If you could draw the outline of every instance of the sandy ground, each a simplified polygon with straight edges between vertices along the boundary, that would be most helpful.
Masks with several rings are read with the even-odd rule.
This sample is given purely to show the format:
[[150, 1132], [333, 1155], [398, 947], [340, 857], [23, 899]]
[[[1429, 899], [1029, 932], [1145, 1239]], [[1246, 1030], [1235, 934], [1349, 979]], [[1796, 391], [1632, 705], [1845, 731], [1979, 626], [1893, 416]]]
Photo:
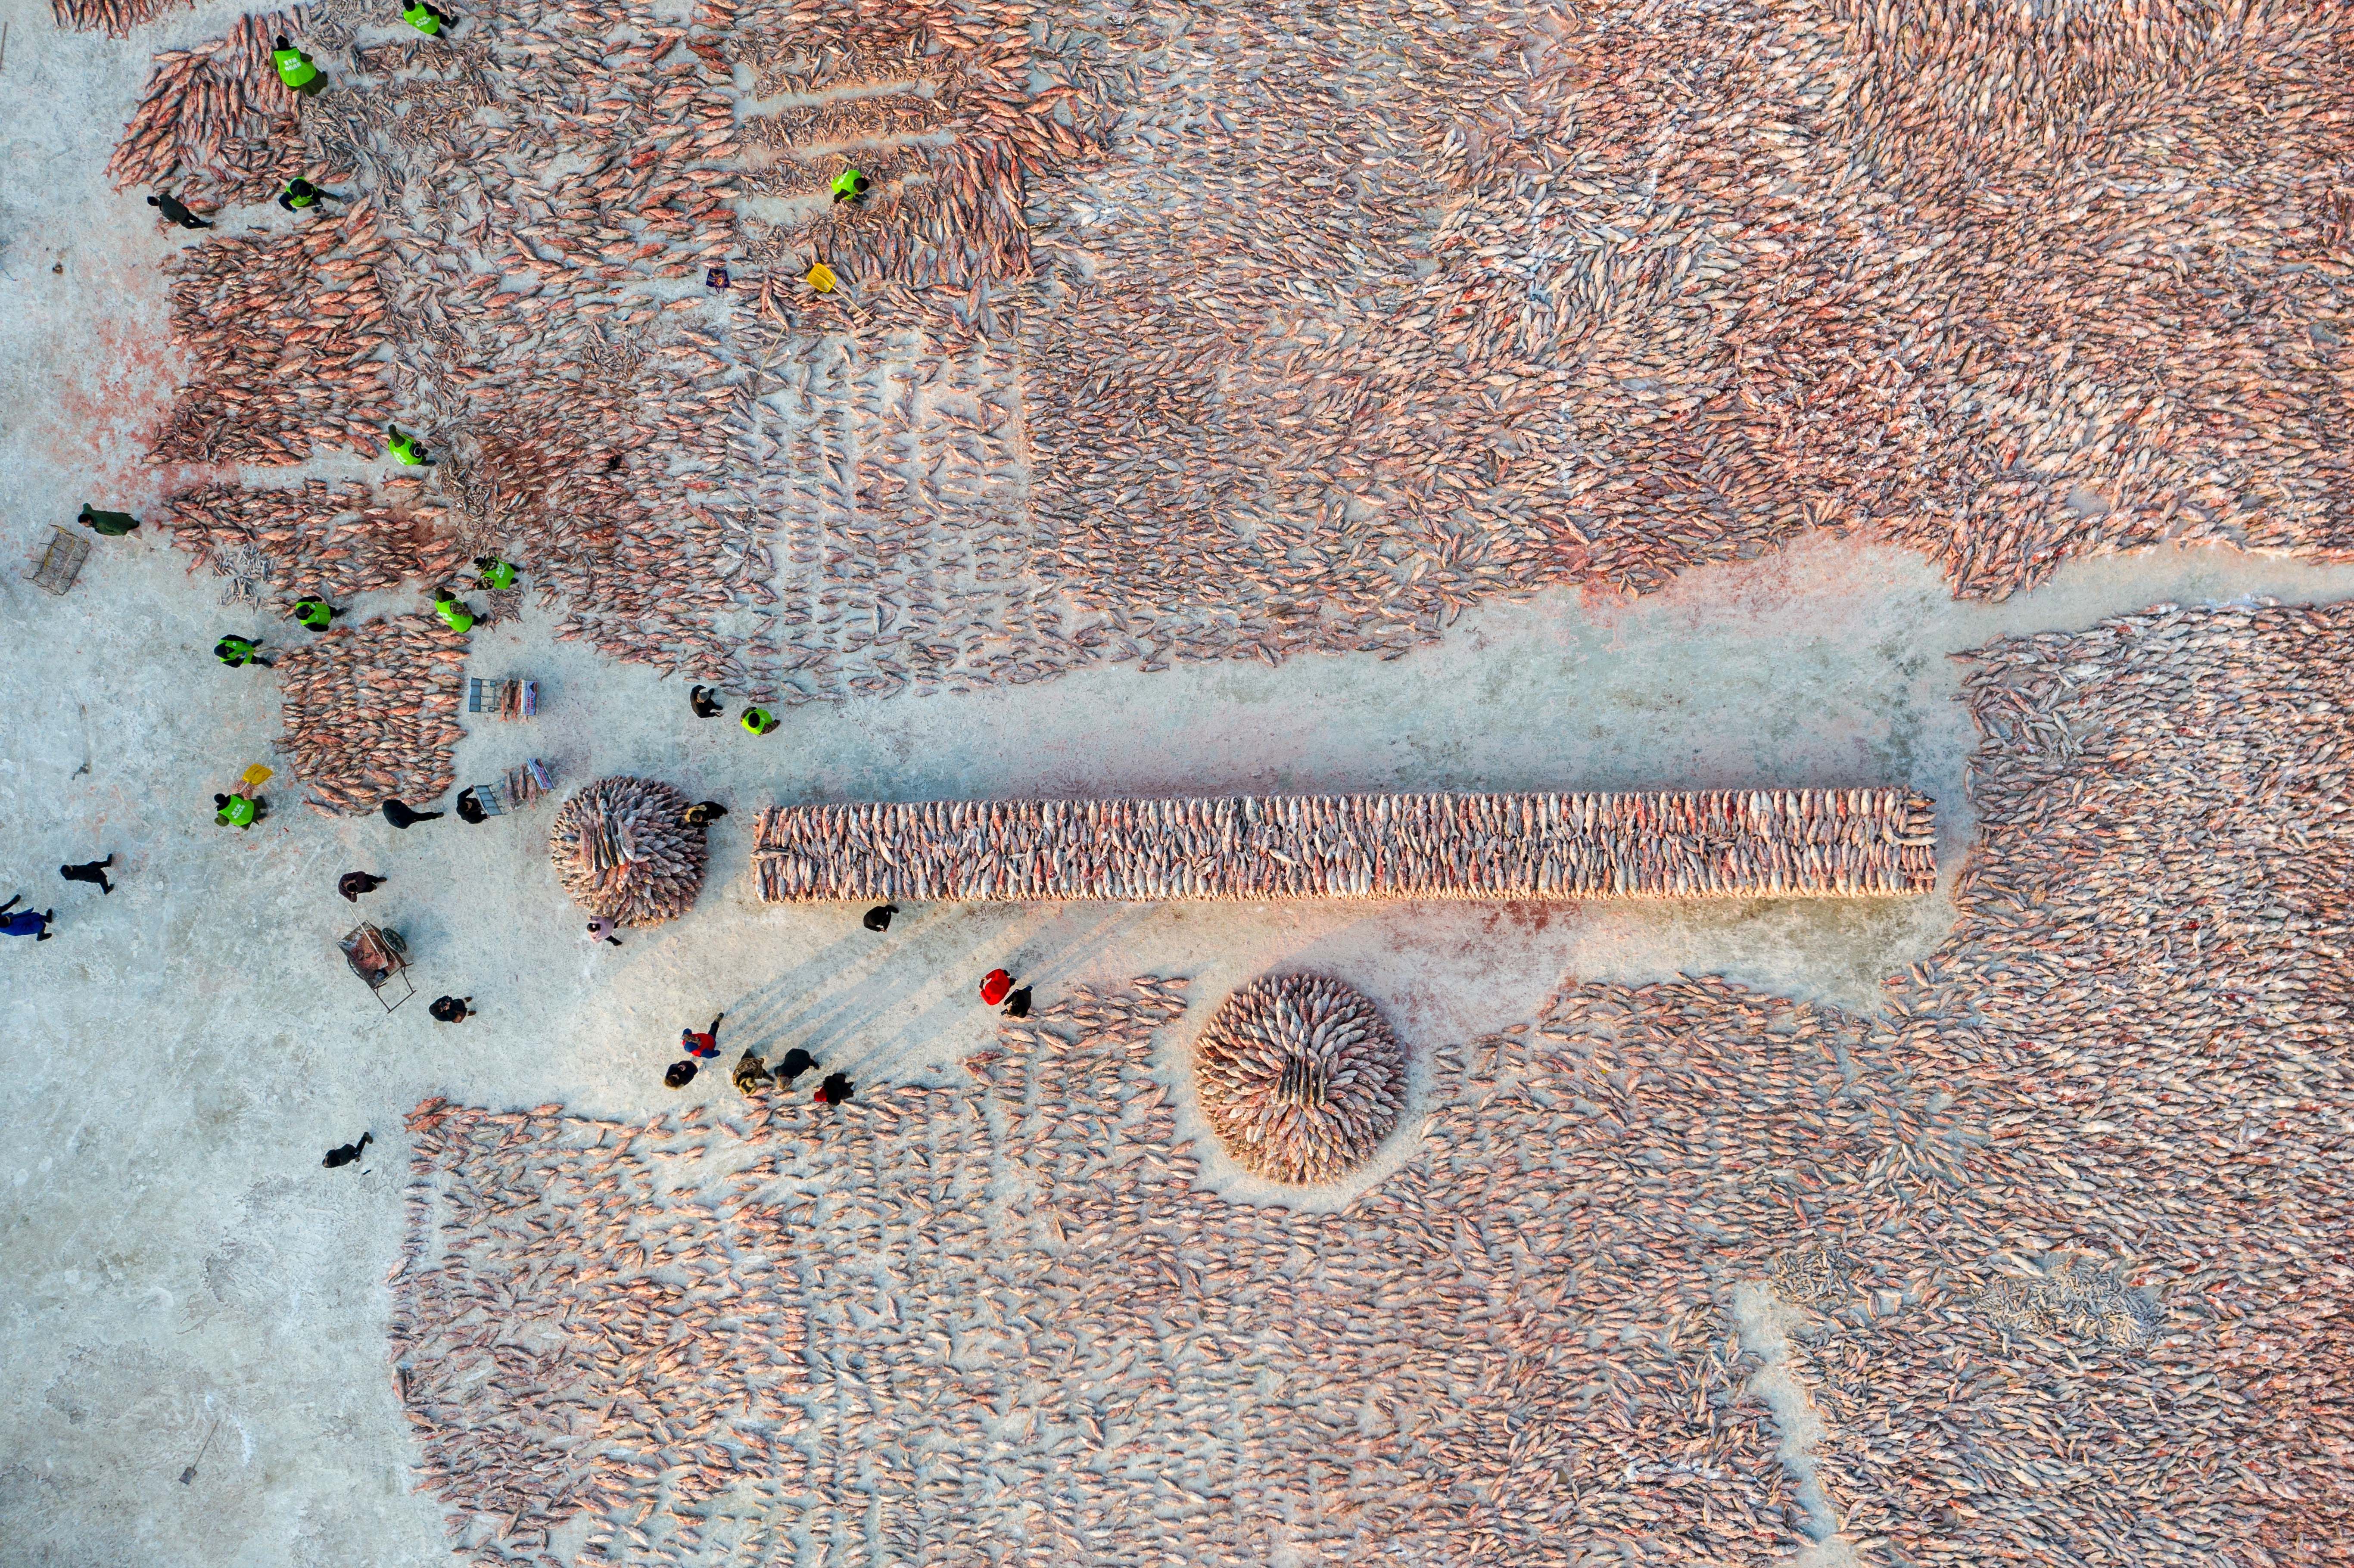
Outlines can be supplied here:
[[[1092, 672], [1000, 694], [800, 707], [765, 741], [688, 715], [683, 686], [551, 639], [549, 611], [476, 637], [470, 673], [538, 678], [543, 716], [529, 726], [475, 721], [457, 755], [461, 781], [543, 757], [566, 784], [628, 770], [728, 802], [703, 903], [687, 920], [588, 949], [544, 853], [551, 802], [479, 827], [320, 819], [281, 775], [269, 822], [247, 834], [213, 826], [209, 796], [270, 751], [279, 724], [272, 676], [217, 666], [207, 650], [222, 631], [301, 632], [217, 607], [216, 590], [154, 533], [97, 544], [79, 588], [61, 600], [0, 576], [9, 634], [0, 651], [0, 889], [58, 910], [58, 938], [0, 950], [0, 1162], [7, 1266], [0, 1272], [0, 1563], [388, 1563], [435, 1562], [445, 1545], [434, 1502], [410, 1490], [411, 1438], [385, 1386], [383, 1273], [399, 1246], [400, 1115], [425, 1095], [625, 1116], [678, 1101], [658, 1081], [679, 1027], [725, 1009], [724, 1048], [803, 1046], [867, 1082], [938, 1076], [991, 1035], [972, 983], [1003, 962], [1041, 991], [1150, 972], [1193, 977], [1192, 1010], [1163, 1040], [1163, 1066], [1180, 1089], [1186, 1041], [1232, 987], [1275, 966], [1319, 967], [1377, 1000], [1414, 1054], [1528, 1016], [1565, 976], [1631, 980], [1698, 972], [1868, 1009], [1882, 978], [1933, 948], [1951, 916], [1946, 901], [1625, 906], [922, 908], [875, 938], [848, 908], [766, 909], [753, 899], [746, 853], [753, 810], [767, 801], [1162, 792], [1911, 784], [1937, 797], [1948, 883], [1972, 827], [1960, 785], [1972, 739], [1948, 654], [2016, 630], [2073, 627], [2158, 601], [2354, 595], [2354, 574], [2205, 550], [2096, 561], [2002, 606], [1958, 605], [1916, 556], [1832, 540], [1690, 577], [1642, 602], [1561, 595], [1468, 613], [1439, 645], [1405, 658]], [[0, 196], [0, 362], [8, 382], [0, 501], [9, 554], [30, 551], [81, 502], [145, 510], [177, 479], [140, 465], [137, 440], [172, 385], [159, 260], [172, 246], [134, 194], [106, 193], [99, 172], [152, 49], [217, 26], [183, 13], [124, 46], [55, 32], [43, 7], [12, 3], [0, 90], [12, 107]], [[356, 916], [332, 890], [348, 868], [391, 878], [359, 911], [407, 934], [419, 998], [387, 1015], [345, 970], [332, 941]], [[380, 1141], [361, 1172], [321, 1171], [320, 1154], [370, 1128]], [[58, 882], [57, 865], [113, 853], [116, 893]], [[424, 1004], [442, 991], [474, 996], [483, 1015], [456, 1029], [432, 1023]], [[731, 1097], [715, 1071], [683, 1098]], [[1247, 1202], [1271, 1195], [1214, 1172], [1211, 1181]], [[1409, 1130], [1367, 1179], [1412, 1152]]]

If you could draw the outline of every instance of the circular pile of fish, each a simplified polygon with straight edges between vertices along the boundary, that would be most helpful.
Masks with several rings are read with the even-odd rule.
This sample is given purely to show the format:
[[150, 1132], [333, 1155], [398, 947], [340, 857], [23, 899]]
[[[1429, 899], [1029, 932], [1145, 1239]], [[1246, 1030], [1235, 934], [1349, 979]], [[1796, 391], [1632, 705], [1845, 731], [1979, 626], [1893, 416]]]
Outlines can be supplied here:
[[677, 789], [661, 781], [624, 776], [599, 779], [578, 792], [559, 810], [549, 837], [550, 856], [567, 890], [591, 913], [628, 926], [652, 925], [675, 917], [692, 906], [700, 889], [708, 853], [705, 829], [684, 821], [690, 803]]
[[1261, 1176], [1306, 1185], [1334, 1181], [1362, 1164], [1396, 1125], [1403, 1099], [1405, 1055], [1371, 1000], [1344, 981], [1309, 973], [1261, 977], [1228, 998], [1214, 1016], [1197, 1049], [1195, 1070], [1204, 1111], [1222, 1144], [1238, 1162]]

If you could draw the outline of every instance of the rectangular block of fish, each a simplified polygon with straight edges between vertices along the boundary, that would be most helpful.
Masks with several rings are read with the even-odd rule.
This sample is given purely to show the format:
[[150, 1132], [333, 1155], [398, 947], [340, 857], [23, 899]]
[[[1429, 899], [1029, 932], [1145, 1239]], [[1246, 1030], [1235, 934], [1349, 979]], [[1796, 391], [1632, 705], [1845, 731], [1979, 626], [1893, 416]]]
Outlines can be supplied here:
[[763, 898], [771, 902], [905, 900], [909, 902], [1258, 900], [1338, 898], [1564, 899], [1650, 897], [1873, 896], [1927, 893], [1935, 883], [1933, 801], [1903, 789], [1644, 793], [1380, 795], [875, 803], [769, 808], [759, 818], [755, 855]]

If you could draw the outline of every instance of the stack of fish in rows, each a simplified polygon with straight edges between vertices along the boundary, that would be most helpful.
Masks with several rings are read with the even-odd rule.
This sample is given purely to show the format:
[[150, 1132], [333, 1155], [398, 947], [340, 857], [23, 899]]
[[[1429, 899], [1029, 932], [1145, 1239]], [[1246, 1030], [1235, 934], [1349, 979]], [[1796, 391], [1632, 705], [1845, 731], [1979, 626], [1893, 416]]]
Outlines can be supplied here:
[[298, 463], [321, 448], [380, 451], [384, 428], [392, 418], [391, 391], [381, 353], [392, 339], [377, 270], [392, 259], [370, 207], [363, 202], [343, 217], [324, 217], [292, 234], [222, 237], [175, 254], [170, 267], [173, 330], [194, 359], [195, 376], [180, 391], [151, 450], [154, 461]]
[[1327, 1183], [1360, 1167], [1395, 1127], [1405, 1095], [1405, 1053], [1371, 1001], [1347, 982], [1309, 973], [1258, 979], [1226, 999], [1214, 1014], [1196, 1048], [1194, 1069], [1198, 1099], [1210, 1127], [1232, 1158], [1257, 1174], [1289, 1183]]
[[1576, 794], [1254, 797], [1174, 800], [883, 803], [766, 809], [758, 822], [754, 856], [764, 898], [773, 901], [1170, 900], [1173, 899], [1866, 896], [1927, 893], [1935, 884], [1933, 802], [1900, 789]]
[[326, 185], [349, 173], [322, 162], [317, 145], [303, 137], [299, 99], [281, 84], [270, 59], [273, 38], [303, 31], [304, 12], [299, 9], [239, 18], [224, 38], [156, 55], [150, 79], [107, 168], [115, 189], [166, 185], [186, 200], [206, 206], [266, 201], [297, 174]]
[[[1575, 1114], [1499, 1083], [1487, 1110], [1452, 1121], [1440, 1145], [1494, 1163], [1477, 1192], [1419, 1181], [1409, 1196], [1336, 1215], [1235, 1204], [1200, 1190], [1152, 1064], [1154, 1035], [1183, 1011], [1183, 981], [1152, 979], [1063, 998], [973, 1062], [977, 1088], [875, 1087], [838, 1108], [780, 1100], [706, 1128], [698, 1112], [617, 1126], [586, 1118], [451, 1111], [412, 1160], [422, 1192], [405, 1253], [450, 1266], [395, 1276], [397, 1322], [466, 1321], [487, 1342], [486, 1301], [529, 1358], [403, 1335], [395, 1384], [433, 1445], [429, 1482], [454, 1511], [452, 1539], [475, 1564], [529, 1562], [540, 1544], [513, 1521], [587, 1511], [585, 1563], [810, 1560], [920, 1563], [1399, 1561], [1562, 1563], [1644, 1542], [1742, 1562], [1799, 1548], [1767, 1413], [1697, 1270], [1667, 1271], [1614, 1225], [1600, 1232], [1576, 1187], [1621, 1160], [1542, 1139]], [[640, 1324], [653, 1276], [689, 1324], [790, 1325], [790, 1372], [737, 1339], [705, 1347], [683, 1325], [658, 1358]], [[1820, 1040], [1786, 1050], [1809, 1075], [1836, 1071]], [[521, 1465], [539, 1434], [563, 1448], [527, 1486]], [[1863, 1160], [1860, 1138], [1817, 1142], [1823, 1160]], [[1797, 1227], [1778, 1199], [1762, 1209], [1777, 1242]]]
[[415, 577], [434, 585], [454, 582], [470, 570], [456, 540], [443, 533], [444, 508], [420, 503], [418, 481], [388, 480], [382, 487], [386, 503], [377, 503], [365, 485], [311, 480], [289, 489], [260, 489], [214, 484], [173, 495], [168, 501], [172, 542], [221, 572], [248, 546], [264, 561], [268, 586], [288, 599], [312, 593], [337, 601], [360, 592], [391, 588]]
[[59, 27], [88, 31], [101, 28], [113, 37], [125, 37], [134, 26], [142, 26], [179, 5], [193, 5], [193, 0], [51, 0], [54, 19]]
[[549, 855], [567, 891], [591, 914], [628, 926], [648, 926], [678, 916], [693, 906], [701, 887], [708, 852], [705, 829], [684, 820], [690, 803], [678, 790], [662, 781], [629, 777], [600, 779], [578, 791], [559, 809], [549, 835]]
[[417, 614], [337, 626], [281, 657], [277, 664], [286, 730], [277, 745], [308, 790], [308, 803], [328, 814], [365, 814], [394, 797], [411, 803], [437, 800], [453, 784], [452, 748], [463, 733], [455, 717], [462, 698], [466, 639], [430, 615]]

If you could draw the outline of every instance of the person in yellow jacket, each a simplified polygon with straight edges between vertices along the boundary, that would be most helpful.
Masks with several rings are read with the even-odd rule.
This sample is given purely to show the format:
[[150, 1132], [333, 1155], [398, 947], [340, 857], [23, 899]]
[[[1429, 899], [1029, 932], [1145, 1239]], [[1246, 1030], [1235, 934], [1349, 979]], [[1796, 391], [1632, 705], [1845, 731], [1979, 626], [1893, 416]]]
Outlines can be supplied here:
[[323, 89], [326, 80], [307, 54], [294, 48], [287, 37], [281, 35], [274, 39], [272, 60], [282, 84], [291, 90], [305, 96], [314, 95]]

